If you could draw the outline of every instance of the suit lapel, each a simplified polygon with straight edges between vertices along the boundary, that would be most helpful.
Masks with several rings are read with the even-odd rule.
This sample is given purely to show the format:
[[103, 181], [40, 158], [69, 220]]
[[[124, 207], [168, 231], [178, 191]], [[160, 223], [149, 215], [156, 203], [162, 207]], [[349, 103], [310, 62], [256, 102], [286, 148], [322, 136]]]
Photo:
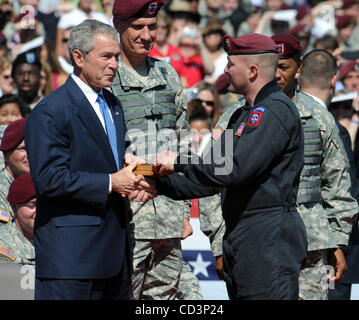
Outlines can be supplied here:
[[111, 168], [114, 172], [117, 171], [117, 167], [108, 138], [98, 117], [82, 91], [73, 80], [70, 76], [66, 83], [69, 95], [71, 96], [71, 100], [76, 108], [78, 116], [83, 124], [87, 129], [89, 133], [98, 146], [102, 151], [108, 162], [111, 166]]

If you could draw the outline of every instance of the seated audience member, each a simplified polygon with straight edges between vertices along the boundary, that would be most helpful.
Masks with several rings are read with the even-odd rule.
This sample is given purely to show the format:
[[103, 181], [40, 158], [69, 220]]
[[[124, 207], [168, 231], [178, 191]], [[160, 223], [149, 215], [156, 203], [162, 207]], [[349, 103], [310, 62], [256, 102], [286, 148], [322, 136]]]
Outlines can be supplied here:
[[34, 52], [26, 52], [16, 57], [13, 63], [12, 68], [12, 76], [18, 91], [18, 95], [33, 109], [36, 104], [43, 98], [39, 96], [40, 78], [41, 64], [39, 59]]
[[15, 179], [10, 186], [7, 198], [8, 202], [11, 204], [14, 214], [9, 223], [0, 228], [0, 262], [13, 262], [18, 264], [35, 265], [35, 252], [33, 244], [33, 232], [36, 213], [36, 193], [32, 182], [30, 173], [25, 173]]
[[158, 17], [157, 24], [157, 28], [156, 41], [149, 55], [151, 57], [157, 58], [169, 62], [173, 67], [176, 71], [180, 77], [183, 65], [183, 59], [180, 52], [179, 48], [176, 46], [168, 43], [168, 39], [169, 31], [171, 23], [171, 19], [169, 17], [164, 11], [160, 11], [157, 16]]
[[1, 58], [0, 63], [0, 96], [7, 94], [13, 93], [15, 87], [11, 73], [12, 62], [11, 59], [7, 58]]
[[211, 129], [214, 128], [221, 114], [221, 106], [218, 93], [214, 85], [210, 83], [206, 82], [202, 82], [197, 86], [198, 90], [198, 99], [202, 104], [206, 112], [209, 117], [211, 125], [210, 124]]
[[11, 94], [5, 94], [0, 99], [0, 125], [8, 125], [13, 122], [22, 118], [26, 118], [30, 111], [30, 109], [25, 103], [19, 96]]
[[12, 210], [7, 199], [9, 188], [14, 179], [24, 173], [29, 173], [29, 166], [26, 149], [25, 150], [24, 133], [26, 119], [21, 119], [13, 122], [6, 128], [1, 142], [0, 149], [3, 153], [5, 162], [5, 167], [0, 170], [0, 225], [9, 222], [12, 214]]

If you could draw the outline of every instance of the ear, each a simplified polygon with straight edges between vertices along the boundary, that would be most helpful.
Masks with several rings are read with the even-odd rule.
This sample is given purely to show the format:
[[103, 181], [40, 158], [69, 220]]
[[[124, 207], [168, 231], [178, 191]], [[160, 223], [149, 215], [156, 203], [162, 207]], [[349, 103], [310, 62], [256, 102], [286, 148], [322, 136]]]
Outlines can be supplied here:
[[258, 66], [255, 64], [249, 64], [248, 67], [248, 71], [249, 79], [254, 79], [258, 74]]
[[75, 63], [78, 68], [82, 68], [84, 57], [83, 53], [80, 50], [76, 49], [73, 52], [73, 58]]

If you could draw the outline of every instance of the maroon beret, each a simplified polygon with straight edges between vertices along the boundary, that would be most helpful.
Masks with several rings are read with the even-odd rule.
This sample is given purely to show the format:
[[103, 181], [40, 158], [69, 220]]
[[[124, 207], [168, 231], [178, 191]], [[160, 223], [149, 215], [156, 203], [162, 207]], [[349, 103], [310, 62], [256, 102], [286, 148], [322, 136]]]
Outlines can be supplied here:
[[351, 24], [355, 25], [356, 23], [355, 18], [351, 15], [342, 15], [344, 16], [339, 16], [336, 20], [336, 25], [337, 29], [341, 29], [347, 27]]
[[349, 72], [354, 71], [359, 71], [359, 67], [357, 62], [354, 60], [350, 60], [352, 61], [347, 62], [340, 67], [339, 72], [339, 79], [342, 81], [346, 76]]
[[30, 173], [25, 173], [15, 178], [15, 179], [11, 184], [9, 190], [7, 198], [8, 202], [13, 203], [23, 203], [27, 202], [36, 196], [36, 194]]
[[24, 131], [25, 129], [26, 119], [24, 118], [15, 121], [8, 125], [4, 132], [0, 148], [1, 151], [6, 152], [12, 150], [18, 146], [24, 139]]
[[113, 11], [112, 12], [114, 17], [121, 19], [138, 18], [149, 18], [156, 17], [159, 11], [165, 2], [165, 0], [131, 0], [131, 3], [127, 0], [115, 0], [113, 7]]
[[299, 41], [294, 35], [290, 34], [276, 34], [271, 37], [276, 44], [280, 60], [281, 59], [286, 59], [291, 57], [296, 54], [301, 52], [302, 48]]
[[297, 37], [302, 38], [306, 38], [310, 36], [310, 29], [311, 29], [310, 25], [306, 24], [299, 24], [293, 27], [289, 30], [289, 33]]
[[228, 88], [229, 84], [229, 78], [227, 74], [225, 73], [218, 77], [218, 78], [215, 83], [215, 87], [217, 91], [217, 92], [221, 93], [221, 92], [226, 90]]
[[248, 34], [235, 38], [230, 37], [232, 36], [227, 35], [223, 37], [222, 45], [224, 49], [228, 55], [249, 55], [253, 54], [274, 53], [278, 53], [274, 41], [269, 37], [261, 34], [253, 33], [252, 34]]
[[298, 20], [298, 21], [304, 18], [306, 15], [311, 14], [311, 7], [309, 6], [302, 6], [297, 9], [296, 20]]

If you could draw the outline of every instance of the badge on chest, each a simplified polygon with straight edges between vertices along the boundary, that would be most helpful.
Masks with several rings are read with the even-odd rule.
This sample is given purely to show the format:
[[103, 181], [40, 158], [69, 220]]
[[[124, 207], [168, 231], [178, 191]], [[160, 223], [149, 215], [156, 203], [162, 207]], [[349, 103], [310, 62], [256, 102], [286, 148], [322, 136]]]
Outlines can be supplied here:
[[247, 125], [250, 126], [254, 126], [254, 127], [258, 126], [260, 122], [264, 112], [265, 112], [266, 108], [262, 107], [256, 107], [252, 112], [250, 115]]

